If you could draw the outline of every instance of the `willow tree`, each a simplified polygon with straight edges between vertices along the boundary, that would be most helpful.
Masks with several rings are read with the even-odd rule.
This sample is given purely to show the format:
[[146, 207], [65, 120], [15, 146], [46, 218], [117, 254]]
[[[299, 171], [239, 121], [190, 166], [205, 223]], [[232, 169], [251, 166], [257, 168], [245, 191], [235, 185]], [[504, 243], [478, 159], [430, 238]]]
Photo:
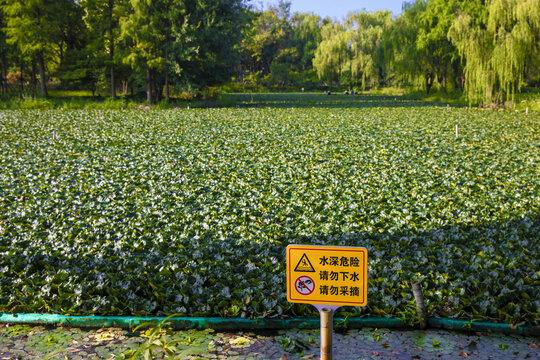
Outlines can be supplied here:
[[312, 62], [317, 48], [322, 40], [321, 29], [322, 22], [320, 16], [306, 13], [295, 13], [292, 18], [292, 33], [290, 41], [293, 48], [297, 49], [298, 55], [294, 64], [300, 71], [305, 71], [312, 70], [313, 66]]
[[392, 14], [388, 11], [379, 11], [372, 13], [361, 12], [350, 14], [346, 21], [345, 25], [351, 34], [351, 41], [350, 43], [352, 55], [349, 65], [352, 78], [361, 78], [362, 89], [365, 90], [366, 85], [375, 85], [384, 80], [384, 60], [382, 44], [382, 39], [386, 29], [390, 27], [392, 23]]
[[413, 81], [420, 72], [420, 59], [417, 58], [416, 39], [418, 31], [417, 13], [424, 9], [419, 9], [418, 4], [414, 3], [406, 4], [402, 14], [396, 18], [391, 27], [387, 30], [383, 39], [383, 45], [385, 50], [387, 66], [391, 69], [393, 69], [395, 81], [402, 84], [407, 84]]
[[350, 42], [351, 44], [350, 34], [339, 22], [324, 24], [321, 30], [322, 39], [316, 51], [313, 60], [313, 66], [317, 73], [320, 79], [328, 81], [329, 86], [334, 81], [339, 79], [343, 70], [348, 68], [351, 56], [350, 49]]
[[534, 56], [538, 51], [540, 39], [540, 0], [491, 0], [486, 11], [479, 8], [472, 9], [477, 12], [471, 15], [471, 11], [463, 11], [454, 21], [447, 36], [456, 46], [460, 54], [465, 61], [465, 87], [470, 104], [480, 100], [489, 103], [499, 103], [504, 96], [509, 100], [513, 101], [515, 92], [520, 90], [528, 61], [538, 61]]

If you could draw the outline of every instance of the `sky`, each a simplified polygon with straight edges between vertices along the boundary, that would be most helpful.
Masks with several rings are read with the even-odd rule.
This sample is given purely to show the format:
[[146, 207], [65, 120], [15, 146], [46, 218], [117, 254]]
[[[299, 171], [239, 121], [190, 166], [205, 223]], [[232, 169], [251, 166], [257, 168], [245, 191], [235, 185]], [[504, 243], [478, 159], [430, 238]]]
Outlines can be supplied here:
[[[319, 15], [322, 17], [330, 17], [335, 20], [342, 20], [346, 17], [348, 13], [361, 10], [365, 10], [369, 12], [380, 10], [389, 10], [395, 15], [401, 14], [403, 0], [289, 0], [291, 3], [291, 12], [311, 12]], [[277, 5], [280, 0], [252, 0], [249, 2], [260, 8], [261, 2], [266, 10], [271, 5]]]

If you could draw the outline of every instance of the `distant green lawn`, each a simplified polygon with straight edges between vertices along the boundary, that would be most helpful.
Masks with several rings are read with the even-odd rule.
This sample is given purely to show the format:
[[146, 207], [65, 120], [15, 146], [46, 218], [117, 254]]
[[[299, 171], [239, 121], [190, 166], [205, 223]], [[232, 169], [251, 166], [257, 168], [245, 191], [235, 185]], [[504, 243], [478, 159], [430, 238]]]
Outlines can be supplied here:
[[[153, 106], [161, 109], [183, 107], [221, 107], [238, 106], [240, 101], [247, 106], [255, 101], [259, 107], [268, 96], [272, 97], [272, 102], [279, 103], [279, 106], [288, 106], [287, 104], [309, 104], [323, 96], [322, 103], [333, 104], [341, 104], [346, 107], [350, 103], [355, 104], [359, 99], [392, 102], [426, 102], [435, 105], [447, 104], [457, 106], [467, 106], [469, 105], [462, 92], [455, 92], [447, 93], [436, 91], [428, 95], [423, 90], [408, 91], [397, 88], [383, 88], [368, 91], [356, 96], [346, 95], [341, 92], [333, 92], [330, 97], [324, 98], [322, 91], [301, 93], [228, 93], [218, 94], [215, 99], [202, 101], [193, 98], [193, 94], [184, 93], [171, 95], [170, 102], [162, 102]], [[90, 91], [80, 90], [50, 90], [48, 99], [35, 99], [29, 98], [21, 99], [17, 97], [7, 100], [0, 100], [0, 109], [50, 109], [54, 108], [73, 109], [119, 109], [134, 108], [146, 104], [143, 97], [135, 98], [128, 96], [121, 96], [113, 102], [108, 93], [97, 95], [93, 99]], [[506, 104], [507, 110], [530, 111], [540, 111], [540, 88], [525, 88], [522, 93], [515, 94], [515, 106]]]
[[62, 97], [66, 98], [73, 97], [92, 97], [92, 95], [91, 91], [81, 90], [49, 90], [48, 92], [51, 97]]

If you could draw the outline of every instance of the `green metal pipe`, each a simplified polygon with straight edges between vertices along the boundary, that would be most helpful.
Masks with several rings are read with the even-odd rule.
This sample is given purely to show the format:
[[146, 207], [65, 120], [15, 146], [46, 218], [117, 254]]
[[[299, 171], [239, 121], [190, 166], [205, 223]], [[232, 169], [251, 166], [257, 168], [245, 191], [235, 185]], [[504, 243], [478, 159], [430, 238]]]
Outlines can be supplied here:
[[[211, 328], [217, 330], [261, 330], [298, 328], [303, 329], [316, 329], [320, 326], [318, 318], [296, 319], [261, 318], [257, 319], [200, 317], [178, 317], [167, 320], [174, 329], [200, 329]], [[11, 314], [1, 313], [0, 318], [0, 323], [23, 324], [34, 324], [93, 328], [110, 327], [133, 328], [143, 323], [151, 322], [158, 323], [165, 319], [164, 317], [139, 317], [117, 316], [73, 316], [53, 314]], [[452, 330], [494, 332], [510, 334], [532, 335], [536, 336], [540, 335], [540, 326], [515, 326], [508, 324], [469, 321], [440, 318], [428, 318], [429, 327]], [[397, 318], [383, 318], [368, 317], [364, 318], [334, 318], [335, 328], [361, 328], [366, 327], [389, 328], [408, 328], [407, 324]]]
[[[253, 319], [206, 317], [175, 317], [168, 320], [174, 329], [199, 329], [210, 328], [218, 330], [254, 330], [299, 328], [306, 329], [319, 329], [319, 318], [293, 319], [265, 318]], [[53, 314], [4, 314], [0, 314], [0, 323], [20, 323], [54, 325], [81, 327], [112, 327], [133, 328], [143, 323], [148, 322], [158, 323], [166, 318], [162, 317], [136, 317], [114, 316], [72, 316]], [[337, 327], [357, 328], [364, 327], [383, 327], [387, 328], [406, 327], [405, 323], [398, 319], [388, 318], [335, 318]]]
[[458, 330], [501, 333], [510, 334], [529, 335], [540, 336], [540, 326], [520, 326], [504, 323], [498, 323], [475, 321], [469, 321], [456, 319], [440, 318], [429, 318], [428, 321], [429, 327], [450, 330]]

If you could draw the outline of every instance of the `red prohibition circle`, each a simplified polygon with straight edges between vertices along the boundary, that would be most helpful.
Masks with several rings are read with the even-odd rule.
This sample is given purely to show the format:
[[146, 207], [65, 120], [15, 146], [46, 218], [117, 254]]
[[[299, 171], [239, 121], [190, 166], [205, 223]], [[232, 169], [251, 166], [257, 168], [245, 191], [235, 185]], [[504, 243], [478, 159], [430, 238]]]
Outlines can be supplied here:
[[295, 290], [300, 294], [305, 296], [309, 295], [313, 292], [315, 288], [315, 284], [312, 278], [308, 276], [304, 275], [302, 275], [295, 280]]

